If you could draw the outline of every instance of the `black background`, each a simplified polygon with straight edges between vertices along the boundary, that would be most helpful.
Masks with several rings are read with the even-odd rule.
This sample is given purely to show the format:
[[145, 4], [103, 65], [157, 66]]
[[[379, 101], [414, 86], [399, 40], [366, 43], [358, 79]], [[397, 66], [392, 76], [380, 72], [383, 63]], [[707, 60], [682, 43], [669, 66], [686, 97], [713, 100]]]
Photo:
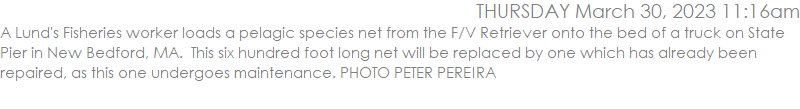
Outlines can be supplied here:
[[[178, 97], [207, 94], [217, 97], [243, 96], [242, 98], [288, 96], [303, 98], [337, 97], [343, 96], [360, 101], [369, 98], [424, 99], [431, 98], [444, 101], [472, 101], [476, 100], [499, 101], [501, 106], [520, 106], [524, 104], [544, 104], [559, 103], [570, 104], [577, 101], [650, 102], [643, 99], [708, 102], [716, 100], [695, 99], [691, 98], [709, 98], [742, 101], [783, 95], [794, 77], [790, 76], [794, 50], [790, 47], [796, 26], [795, 19], [744, 19], [724, 18], [722, 2], [716, 2], [717, 17], [713, 19], [641, 19], [638, 14], [643, 14], [641, 3], [628, 2], [614, 3], [591, 3], [592, 7], [621, 8], [624, 3], [636, 9], [635, 18], [619, 19], [574, 19], [576, 3], [584, 7], [589, 3], [576, 2], [565, 2], [561, 4], [571, 4], [566, 19], [482, 19], [476, 17], [476, 3], [540, 3], [547, 8], [550, 3], [542, 3], [536, 1], [510, 2], [483, 1], [479, 2], [401, 1], [335, 2], [223, 2], [209, 3], [117, 3], [101, 5], [64, 4], [48, 6], [28, 5], [4, 7], [7, 12], [2, 25], [9, 28], [42, 29], [46, 27], [83, 27], [87, 29], [100, 29], [104, 27], [123, 30], [152, 29], [157, 26], [161, 29], [209, 29], [215, 27], [220, 30], [235, 29], [280, 29], [284, 27], [295, 30], [308, 29], [340, 29], [351, 30], [383, 28], [420, 30], [424, 27], [449, 30], [449, 27], [513, 27], [517, 29], [568, 29], [572, 27], [588, 31], [588, 27], [598, 27], [602, 29], [640, 29], [646, 25], [650, 30], [662, 27], [669, 29], [710, 29], [715, 26], [720, 30], [754, 27], [783, 29], [787, 33], [784, 39], [652, 39], [552, 39], [365, 39], [313, 39], [306, 41], [299, 39], [284, 39], [278, 42], [267, 39], [246, 39], [240, 42], [235, 39], [9, 39], [0, 39], [0, 45], [18, 48], [36, 47], [40, 49], [57, 46], [61, 49], [85, 49], [88, 45], [97, 48], [117, 46], [127, 49], [162, 47], [177, 47], [182, 56], [189, 57], [189, 47], [208, 47], [212, 49], [233, 48], [238, 47], [292, 49], [296, 47], [311, 47], [315, 49], [338, 47], [345, 49], [413, 49], [417, 47], [433, 47], [437, 49], [513, 49], [520, 47], [542, 50], [552, 50], [567, 49], [580, 50], [596, 47], [612, 47], [660, 50], [669, 47], [676, 49], [701, 49], [705, 46], [710, 50], [720, 47], [724, 49], [758, 50], [762, 56], [756, 59], [679, 59], [542, 59], [538, 62], [533, 59], [457, 59], [371, 59], [365, 62], [355, 59], [113, 59], [0, 59], [4, 69], [54, 69], [61, 66], [67, 69], [89, 69], [93, 67], [108, 67], [112, 69], [191, 69], [250, 69], [272, 67], [279, 69], [332, 69], [337, 76], [339, 67], [385, 66], [391, 68], [397, 66], [478, 66], [493, 67], [499, 78], [475, 79], [350, 79], [346, 78], [324, 79], [220, 79], [209, 78], [197, 83], [192, 79], [23, 79], [16, 82], [9, 78], [0, 79], [4, 85], [19, 85], [18, 89], [55, 87], [47, 90], [68, 90], [82, 92], [99, 92], [80, 95], [122, 95], [139, 92], [155, 95], [166, 94]], [[665, 15], [670, 17], [678, 10], [671, 8], [673, 3], [661, 3]], [[769, 7], [798, 7], [790, 4], [770, 3]], [[763, 7], [764, 3], [756, 3], [757, 9]], [[750, 3], [740, 3], [744, 9]], [[561, 10], [555, 2], [556, 9], [561, 15]], [[749, 15], [749, 11], [742, 11], [742, 15]]]

